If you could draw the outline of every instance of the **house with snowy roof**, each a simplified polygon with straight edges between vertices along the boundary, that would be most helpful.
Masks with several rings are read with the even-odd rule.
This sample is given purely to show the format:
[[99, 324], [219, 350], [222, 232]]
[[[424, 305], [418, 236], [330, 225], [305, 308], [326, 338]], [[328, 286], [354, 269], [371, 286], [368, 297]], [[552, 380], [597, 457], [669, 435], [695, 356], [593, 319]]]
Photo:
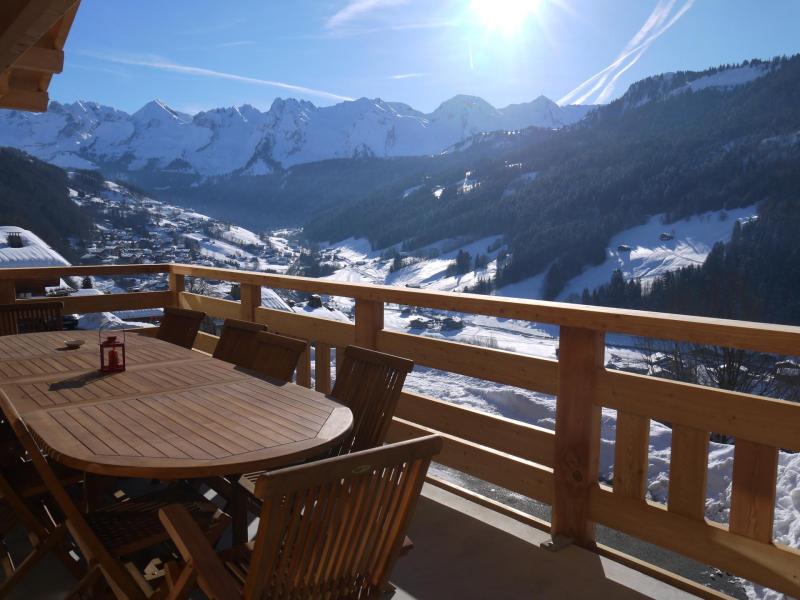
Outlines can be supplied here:
[[[31, 231], [15, 226], [0, 226], [0, 268], [21, 268], [63, 266], [70, 264], [66, 259]], [[45, 295], [47, 287], [55, 287], [61, 284], [59, 277], [17, 281], [16, 291], [18, 295]]]

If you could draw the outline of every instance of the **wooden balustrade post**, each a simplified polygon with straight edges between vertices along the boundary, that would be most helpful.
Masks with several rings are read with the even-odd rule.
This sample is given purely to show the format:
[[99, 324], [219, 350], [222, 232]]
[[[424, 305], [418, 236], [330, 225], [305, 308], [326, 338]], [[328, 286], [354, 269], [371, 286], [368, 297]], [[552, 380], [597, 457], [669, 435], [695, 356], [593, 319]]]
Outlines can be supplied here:
[[776, 492], [776, 484], [779, 452], [777, 448], [737, 438], [735, 442], [733, 476], [729, 525], [731, 531], [767, 543], [773, 543], [773, 526]]
[[261, 286], [253, 284], [240, 284], [241, 319], [246, 321], [255, 322], [255, 309], [261, 306]]
[[377, 344], [377, 333], [384, 328], [384, 306], [383, 302], [375, 301], [370, 301], [357, 298], [355, 304], [355, 344], [367, 348], [376, 348]]
[[168, 273], [169, 289], [172, 294], [171, 306], [180, 307], [180, 294], [185, 291], [185, 275], [175, 273], [171, 271]]
[[331, 391], [331, 347], [326, 344], [318, 343], [315, 344], [315, 389], [319, 392], [327, 394]]
[[311, 347], [309, 342], [299, 359], [296, 371], [296, 384], [309, 388], [311, 387]]
[[604, 367], [605, 340], [603, 332], [573, 327], [561, 327], [559, 349], [559, 381], [557, 399], [554, 474], [554, 497], [552, 515], [552, 536], [572, 539], [574, 543], [586, 547], [594, 546], [595, 537], [594, 524], [589, 518], [589, 504], [591, 491], [598, 483], [601, 407], [595, 402], [598, 391], [597, 380]]

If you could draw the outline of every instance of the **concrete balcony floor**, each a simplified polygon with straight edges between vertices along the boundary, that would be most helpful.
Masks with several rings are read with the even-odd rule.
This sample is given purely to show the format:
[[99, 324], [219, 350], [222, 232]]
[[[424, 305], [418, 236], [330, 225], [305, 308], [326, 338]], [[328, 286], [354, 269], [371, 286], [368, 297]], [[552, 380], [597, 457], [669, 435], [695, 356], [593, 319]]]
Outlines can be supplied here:
[[[572, 545], [556, 552], [540, 547], [551, 538], [548, 534], [490, 509], [434, 486], [425, 485], [409, 533], [415, 548], [398, 562], [391, 581], [397, 587], [393, 600], [459, 599], [464, 600], [509, 600], [602, 598], [612, 600], [686, 600], [697, 597], [616, 562]], [[75, 582], [60, 563], [48, 556], [8, 597], [14, 600], [55, 600], [63, 598]]]
[[670, 600], [684, 600], [697, 597], [615, 562], [573, 545], [555, 552], [540, 546], [550, 540], [550, 536], [542, 531], [437, 487], [425, 485], [409, 534], [414, 543], [414, 549], [397, 563], [392, 579], [397, 588], [395, 600], [457, 598], [463, 600], [503, 599], [512, 600], [592, 598], [631, 600], [657, 599]]

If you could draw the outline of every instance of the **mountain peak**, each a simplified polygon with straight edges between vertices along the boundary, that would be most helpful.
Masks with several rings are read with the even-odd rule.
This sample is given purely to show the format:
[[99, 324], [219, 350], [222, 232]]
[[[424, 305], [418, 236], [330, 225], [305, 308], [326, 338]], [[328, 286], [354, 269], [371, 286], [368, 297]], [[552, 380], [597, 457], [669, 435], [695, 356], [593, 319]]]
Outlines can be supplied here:
[[444, 109], [450, 109], [460, 107], [478, 108], [484, 110], [496, 110], [493, 106], [485, 100], [477, 96], [459, 94], [441, 103], [434, 113]]
[[190, 116], [175, 110], [170, 107], [163, 101], [159, 99], [154, 99], [146, 104], [132, 115], [135, 120], [140, 121], [150, 121], [154, 120], [161, 121], [168, 121], [172, 120], [182, 123], [186, 123], [192, 120]]
[[520, 129], [532, 126], [555, 128], [579, 120], [582, 115], [571, 115], [541, 98], [525, 105], [499, 110], [480, 97], [458, 94], [445, 102], [433, 114], [425, 114], [404, 104], [367, 97], [319, 108], [307, 100], [276, 98], [266, 113], [249, 106], [215, 108], [192, 116], [176, 110], [160, 99], [151, 100], [132, 115], [90, 102], [79, 102], [68, 105], [53, 103], [51, 112], [32, 119], [14, 111], [0, 114], [0, 144], [21, 148], [43, 159], [68, 168], [95, 168], [124, 163], [129, 172], [156, 170], [160, 173], [178, 173], [200, 178], [256, 172], [324, 160], [357, 156], [393, 157], [436, 154], [479, 133]]

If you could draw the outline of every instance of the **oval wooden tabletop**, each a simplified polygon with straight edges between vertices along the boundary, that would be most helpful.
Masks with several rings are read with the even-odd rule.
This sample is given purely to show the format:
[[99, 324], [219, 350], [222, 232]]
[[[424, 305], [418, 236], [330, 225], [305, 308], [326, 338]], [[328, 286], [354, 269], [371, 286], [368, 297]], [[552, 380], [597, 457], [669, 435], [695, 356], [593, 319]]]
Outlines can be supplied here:
[[[317, 392], [294, 384], [271, 381], [200, 353], [140, 335], [129, 335], [127, 348], [137, 360], [129, 359], [127, 371], [111, 375], [99, 375], [97, 367], [65, 370], [62, 351], [58, 349], [65, 337], [85, 337], [89, 346], [97, 347], [97, 332], [62, 332], [0, 337], [0, 364], [14, 362], [17, 377], [4, 376], [1, 386], [23, 416], [36, 437], [54, 459], [70, 467], [102, 475], [170, 479], [239, 474], [293, 463], [323, 453], [342, 439], [351, 430], [353, 417], [349, 409]], [[83, 363], [90, 348], [73, 351], [72, 360]]]

